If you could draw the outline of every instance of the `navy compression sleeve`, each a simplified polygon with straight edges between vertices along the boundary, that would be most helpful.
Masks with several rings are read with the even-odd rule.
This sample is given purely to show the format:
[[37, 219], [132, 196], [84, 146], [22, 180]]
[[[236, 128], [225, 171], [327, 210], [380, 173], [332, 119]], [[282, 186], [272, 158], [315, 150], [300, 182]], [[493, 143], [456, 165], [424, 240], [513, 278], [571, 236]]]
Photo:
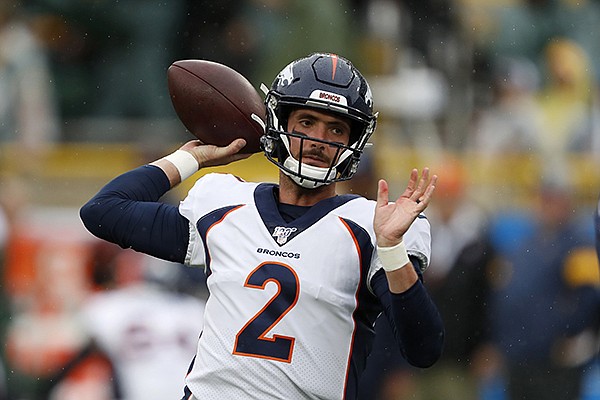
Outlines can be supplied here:
[[155, 166], [146, 165], [123, 174], [112, 180], [81, 208], [80, 216], [86, 228], [97, 237], [117, 244], [123, 248], [130, 248], [169, 261], [183, 263], [187, 249], [189, 234], [189, 223], [179, 212], [175, 206], [157, 202], [170, 188], [169, 180], [161, 169]]
[[440, 358], [442, 352], [444, 337], [443, 323], [437, 308], [420, 280], [404, 293], [396, 294], [390, 292], [385, 272], [381, 270], [376, 273], [371, 282], [373, 290], [380, 300], [384, 308], [384, 312], [390, 321], [397, 341], [400, 347], [401, 352], [409, 363], [414, 366], [424, 368], [431, 366]]

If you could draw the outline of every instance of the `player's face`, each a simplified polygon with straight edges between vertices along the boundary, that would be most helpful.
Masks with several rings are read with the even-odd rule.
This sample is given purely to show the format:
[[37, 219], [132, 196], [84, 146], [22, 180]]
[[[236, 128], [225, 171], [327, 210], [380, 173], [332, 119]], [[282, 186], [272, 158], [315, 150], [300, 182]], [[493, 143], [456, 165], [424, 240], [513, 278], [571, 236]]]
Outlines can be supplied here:
[[[298, 109], [291, 112], [288, 119], [288, 131], [303, 135], [309, 138], [315, 138], [320, 140], [348, 145], [350, 140], [351, 124], [347, 119], [332, 114], [311, 109]], [[297, 160], [303, 163], [310, 165], [324, 168], [328, 168], [334, 160], [339, 154], [337, 146], [333, 146], [320, 142], [307, 139], [301, 140], [300, 138], [290, 137], [290, 150], [293, 157], [298, 159], [300, 152], [300, 146], [302, 146], [302, 160]]]

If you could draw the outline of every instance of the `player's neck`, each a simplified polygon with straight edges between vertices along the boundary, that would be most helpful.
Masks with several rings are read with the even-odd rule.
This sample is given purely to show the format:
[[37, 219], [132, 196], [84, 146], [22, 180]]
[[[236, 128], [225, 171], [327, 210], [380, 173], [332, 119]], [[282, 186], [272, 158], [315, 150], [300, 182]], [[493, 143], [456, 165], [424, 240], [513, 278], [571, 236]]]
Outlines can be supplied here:
[[280, 173], [279, 186], [279, 202], [286, 204], [298, 205], [301, 206], [311, 206], [325, 199], [336, 196], [335, 183], [318, 187], [314, 189], [307, 189], [300, 186], [293, 182], [289, 177], [282, 173]]

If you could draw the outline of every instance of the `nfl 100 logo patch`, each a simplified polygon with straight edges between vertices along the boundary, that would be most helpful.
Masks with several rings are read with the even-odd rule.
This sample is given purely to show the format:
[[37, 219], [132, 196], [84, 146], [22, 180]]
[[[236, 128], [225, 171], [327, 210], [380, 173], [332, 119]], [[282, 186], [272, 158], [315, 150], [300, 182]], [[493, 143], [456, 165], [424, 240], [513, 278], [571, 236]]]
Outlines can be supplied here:
[[278, 244], [282, 245], [286, 243], [288, 239], [291, 234], [297, 231], [297, 228], [293, 227], [276, 227], [273, 232], [272, 236], [275, 237]]

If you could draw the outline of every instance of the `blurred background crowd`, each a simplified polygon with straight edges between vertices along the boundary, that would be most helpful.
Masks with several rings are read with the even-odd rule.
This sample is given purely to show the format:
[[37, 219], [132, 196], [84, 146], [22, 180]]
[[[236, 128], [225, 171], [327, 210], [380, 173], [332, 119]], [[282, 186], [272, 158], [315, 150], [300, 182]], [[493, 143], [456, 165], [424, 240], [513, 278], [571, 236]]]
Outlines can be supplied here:
[[[192, 138], [176, 117], [167, 91], [166, 68], [179, 59], [206, 59], [227, 64], [245, 75], [256, 88], [263, 82], [269, 86], [277, 72], [290, 61], [315, 51], [335, 52], [351, 59], [371, 83], [379, 116], [379, 126], [356, 178], [342, 189], [373, 198], [378, 176], [387, 178], [395, 189], [403, 188], [410, 168], [429, 165], [440, 177], [435, 199], [427, 213], [432, 226], [433, 256], [424, 280], [436, 299], [448, 329], [444, 358], [430, 370], [415, 370], [400, 362], [384, 323], [378, 325], [377, 343], [363, 382], [362, 399], [600, 400], [598, 352], [600, 316], [599, 273], [592, 226], [600, 191], [600, 0], [0, 0], [0, 334], [2, 341], [0, 372], [0, 400], [139, 399], [180, 398], [183, 376], [191, 358], [206, 297], [203, 274], [178, 265], [167, 266], [133, 252], [97, 243], [81, 226], [77, 209], [113, 176], [165, 154]], [[259, 154], [225, 169], [249, 180], [276, 180], [276, 169]], [[165, 201], [176, 201], [188, 188], [186, 182]]]

